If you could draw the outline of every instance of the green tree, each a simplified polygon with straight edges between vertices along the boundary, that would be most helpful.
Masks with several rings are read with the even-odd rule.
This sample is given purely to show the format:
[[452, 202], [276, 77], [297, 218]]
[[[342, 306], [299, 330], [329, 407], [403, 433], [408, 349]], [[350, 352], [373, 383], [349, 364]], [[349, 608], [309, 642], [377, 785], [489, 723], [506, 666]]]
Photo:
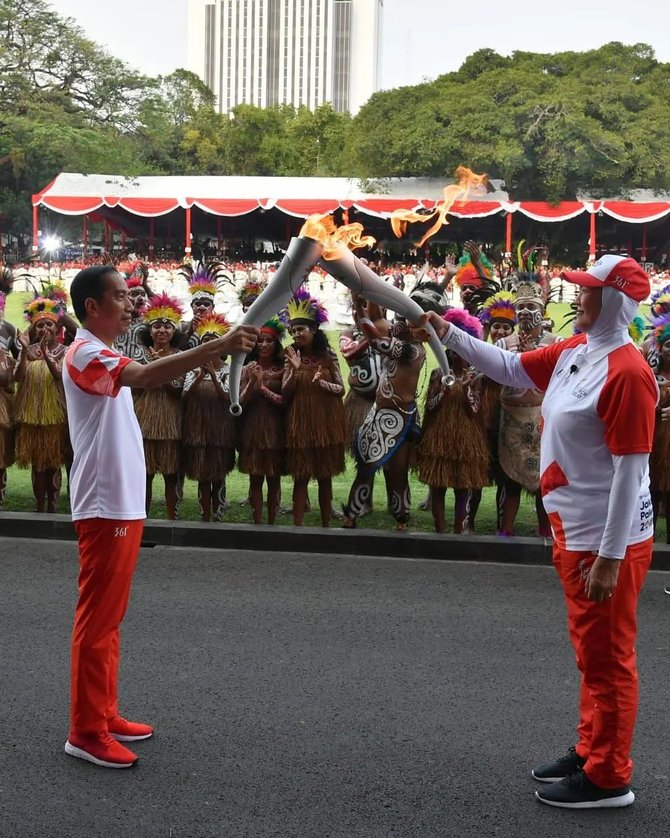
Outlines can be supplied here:
[[430, 83], [375, 94], [354, 119], [348, 145], [354, 173], [361, 177], [434, 175], [447, 177], [461, 163], [505, 181], [513, 197], [557, 200], [573, 198], [582, 191], [597, 196], [623, 195], [635, 188], [670, 189], [670, 134], [666, 127], [670, 118], [670, 65], [657, 62], [650, 46], [614, 43], [583, 53], [564, 52], [550, 55], [516, 52], [509, 59], [483, 49], [469, 57], [457, 72], [447, 74]]
[[180, 69], [167, 76], [158, 78], [156, 86], [144, 97], [139, 107], [138, 122], [133, 132], [139, 155], [167, 174], [222, 174], [223, 135], [226, 128], [227, 119], [215, 111], [215, 95], [194, 73]]
[[0, 0], [0, 211], [5, 217], [4, 228], [20, 233], [30, 230], [30, 196], [41, 189], [61, 171], [117, 171], [123, 174], [136, 174], [148, 168], [136, 149], [129, 134], [129, 127], [136, 124], [139, 105], [144, 94], [155, 83], [136, 73], [87, 39], [73, 21], [57, 16], [44, 0]]

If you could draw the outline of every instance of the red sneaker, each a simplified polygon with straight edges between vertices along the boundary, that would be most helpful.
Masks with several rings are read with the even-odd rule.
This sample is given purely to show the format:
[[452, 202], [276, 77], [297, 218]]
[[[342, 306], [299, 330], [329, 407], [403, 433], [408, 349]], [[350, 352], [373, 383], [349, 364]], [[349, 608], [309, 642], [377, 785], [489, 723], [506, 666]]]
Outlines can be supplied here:
[[70, 755], [90, 762], [101, 767], [120, 769], [133, 767], [138, 761], [138, 757], [131, 751], [119, 743], [107, 733], [87, 735], [80, 735], [71, 733], [65, 745], [65, 752]]
[[129, 721], [119, 716], [112, 719], [108, 720], [108, 730], [112, 737], [119, 741], [134, 741], [143, 740], [151, 737], [155, 731], [150, 725], [139, 723]]

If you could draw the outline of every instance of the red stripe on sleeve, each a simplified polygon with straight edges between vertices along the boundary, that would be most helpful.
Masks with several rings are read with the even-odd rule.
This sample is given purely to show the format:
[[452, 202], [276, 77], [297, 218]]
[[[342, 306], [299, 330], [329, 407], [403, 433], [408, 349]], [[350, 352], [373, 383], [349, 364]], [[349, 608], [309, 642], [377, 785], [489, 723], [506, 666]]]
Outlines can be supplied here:
[[[108, 350], [101, 350], [87, 363], [83, 369], [79, 369], [74, 362], [74, 358], [77, 351], [83, 344], [73, 347], [73, 352], [68, 352], [66, 359], [67, 369], [70, 377], [77, 387], [90, 395], [100, 395], [115, 397], [118, 393], [121, 387], [120, 377], [123, 370], [133, 360]], [[100, 360], [100, 355], [115, 361], [113, 365]]]
[[563, 352], [582, 344], [586, 341], [585, 335], [577, 335], [563, 341], [559, 341], [548, 346], [522, 353], [520, 357], [523, 368], [538, 390], [545, 391], [548, 387], [550, 380], [559, 358]]
[[637, 348], [628, 343], [608, 355], [608, 374], [598, 401], [597, 411], [605, 426], [605, 441], [612, 455], [622, 455], [652, 452], [658, 389], [653, 373]]

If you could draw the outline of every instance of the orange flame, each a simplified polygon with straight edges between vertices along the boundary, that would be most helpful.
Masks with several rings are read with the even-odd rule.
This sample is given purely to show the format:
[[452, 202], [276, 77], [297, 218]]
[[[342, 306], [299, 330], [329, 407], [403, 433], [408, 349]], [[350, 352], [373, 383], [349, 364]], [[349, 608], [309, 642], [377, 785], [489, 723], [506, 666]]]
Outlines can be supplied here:
[[308, 217], [300, 232], [300, 236], [312, 238], [321, 244], [324, 259], [333, 259], [337, 257], [339, 249], [343, 247], [353, 250], [365, 247], [372, 247], [376, 242], [375, 238], [364, 234], [364, 228], [362, 224], [357, 222], [337, 227], [331, 214], [313, 215]]
[[421, 214], [412, 210], [399, 209], [393, 212], [391, 218], [391, 223], [394, 234], [399, 238], [403, 237], [409, 223], [435, 221], [421, 239], [415, 246], [420, 247], [430, 238], [438, 232], [444, 225], [448, 224], [447, 215], [455, 202], [463, 202], [467, 200], [471, 190], [478, 192], [484, 191], [489, 178], [486, 174], [480, 175], [475, 173], [467, 167], [459, 166], [456, 170], [455, 175], [458, 181], [445, 187], [443, 200], [439, 202], [434, 211], [427, 215]]

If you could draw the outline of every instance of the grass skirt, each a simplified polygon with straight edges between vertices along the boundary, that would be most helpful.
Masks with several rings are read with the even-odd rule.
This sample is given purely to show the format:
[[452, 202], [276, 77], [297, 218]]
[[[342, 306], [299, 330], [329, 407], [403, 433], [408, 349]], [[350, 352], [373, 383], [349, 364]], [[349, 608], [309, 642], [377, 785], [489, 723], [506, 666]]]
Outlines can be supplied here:
[[235, 449], [212, 445], [194, 446], [185, 445], [183, 449], [183, 471], [188, 478], [199, 482], [222, 482], [230, 471], [234, 468], [235, 460]]
[[0, 429], [0, 469], [6, 469], [13, 465], [15, 461], [15, 437], [14, 430], [8, 429]]
[[144, 391], [138, 395], [135, 401], [136, 414], [143, 436], [147, 474], [177, 474], [181, 468], [182, 405], [180, 394], [172, 392], [165, 388]]
[[[317, 479], [327, 479], [345, 471], [345, 443], [347, 432], [345, 413], [342, 399], [329, 393], [312, 380], [315, 370], [312, 366], [298, 370], [296, 389], [287, 413], [286, 430], [288, 471], [296, 480]], [[322, 367], [323, 380], [332, 382], [332, 373], [325, 363]]]
[[58, 470], [70, 460], [70, 450], [67, 425], [37, 425], [19, 424], [16, 431], [16, 463], [21, 468], [31, 468], [36, 471]]
[[436, 411], [425, 411], [423, 434], [417, 449], [417, 468], [419, 479], [430, 487], [441, 488], [477, 489], [490, 484], [489, 449], [483, 414], [479, 413], [473, 416], [466, 406], [467, 394], [466, 385], [458, 381], [452, 387], [446, 388], [441, 403]]
[[66, 423], [65, 401], [61, 383], [56, 381], [51, 374], [45, 361], [41, 360], [28, 361], [26, 368], [24, 380], [19, 384], [14, 401], [14, 418], [16, 423], [37, 426], [58, 426]]
[[245, 407], [239, 422], [239, 447], [240, 453], [238, 467], [240, 472], [251, 475], [277, 477], [286, 474], [286, 442], [284, 414], [283, 408], [274, 404], [261, 394], [254, 394]]
[[15, 462], [15, 437], [12, 420], [13, 395], [4, 390], [0, 390], [0, 469], [5, 469], [10, 467]]
[[180, 441], [182, 436], [182, 418], [183, 414], [181, 396], [162, 388], [154, 390], [146, 390], [139, 394], [135, 401], [136, 414], [144, 440], [161, 441]]
[[19, 384], [14, 403], [14, 415], [16, 423], [15, 453], [17, 465], [21, 468], [31, 468], [36, 471], [58, 470], [70, 460], [70, 449], [62, 385], [53, 378], [44, 360], [34, 360], [27, 363], [24, 380]]
[[181, 469], [181, 446], [178, 441], [164, 440], [150, 440], [144, 439], [144, 448], [147, 474], [157, 474], [169, 475], [179, 473]]
[[236, 427], [234, 418], [229, 411], [229, 404], [213, 381], [207, 378], [186, 393], [184, 400], [183, 433], [183, 470], [188, 478], [201, 482], [221, 482], [234, 467], [235, 458]]
[[183, 443], [190, 447], [204, 447], [208, 446], [234, 449], [236, 444], [236, 423], [229, 410], [229, 401], [223, 398], [217, 386], [210, 379], [205, 379], [186, 393], [184, 400], [183, 429]]
[[295, 480], [307, 480], [312, 479], [321, 480], [330, 479], [335, 475], [343, 473], [345, 469], [345, 447], [343, 443], [337, 445], [314, 447], [306, 447], [287, 450], [287, 465], [288, 473], [292, 475]]

